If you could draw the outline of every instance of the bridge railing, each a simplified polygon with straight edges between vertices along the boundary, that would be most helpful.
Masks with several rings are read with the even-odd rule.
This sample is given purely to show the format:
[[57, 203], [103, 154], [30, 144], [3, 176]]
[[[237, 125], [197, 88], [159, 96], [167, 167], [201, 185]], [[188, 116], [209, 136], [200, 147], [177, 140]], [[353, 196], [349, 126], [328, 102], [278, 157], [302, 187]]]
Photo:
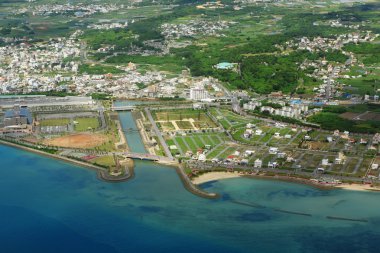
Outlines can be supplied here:
[[112, 110], [116, 111], [121, 110], [132, 110], [136, 108], [135, 106], [112, 106], [111, 109]]

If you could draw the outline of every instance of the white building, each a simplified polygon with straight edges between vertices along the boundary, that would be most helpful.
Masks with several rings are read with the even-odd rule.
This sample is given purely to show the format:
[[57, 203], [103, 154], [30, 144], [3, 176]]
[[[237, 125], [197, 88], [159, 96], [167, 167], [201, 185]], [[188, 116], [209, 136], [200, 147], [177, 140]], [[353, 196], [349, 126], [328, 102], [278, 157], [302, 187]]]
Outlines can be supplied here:
[[322, 166], [326, 166], [330, 165], [329, 162], [329, 160], [327, 159], [322, 159], [322, 164], [321, 162]]
[[255, 131], [255, 135], [259, 136], [262, 135], [263, 131], [261, 129], [258, 129]]
[[246, 150], [245, 153], [246, 158], [248, 156], [249, 156], [253, 155], [255, 152], [256, 151], [250, 150]]
[[203, 162], [206, 161], [206, 155], [205, 154], [201, 154], [198, 156], [198, 160]]
[[277, 154], [278, 152], [278, 148], [276, 147], [270, 147], [269, 150], [269, 154]]
[[262, 166], [262, 160], [258, 159], [257, 158], [254, 162], [254, 168], [261, 168]]
[[255, 108], [262, 105], [260, 101], [251, 101], [247, 103], [246, 102], [243, 106], [243, 109], [248, 110], [255, 110]]
[[204, 88], [200, 87], [190, 88], [190, 99], [193, 100], [197, 100], [197, 101], [209, 98], [209, 94], [208, 93]]

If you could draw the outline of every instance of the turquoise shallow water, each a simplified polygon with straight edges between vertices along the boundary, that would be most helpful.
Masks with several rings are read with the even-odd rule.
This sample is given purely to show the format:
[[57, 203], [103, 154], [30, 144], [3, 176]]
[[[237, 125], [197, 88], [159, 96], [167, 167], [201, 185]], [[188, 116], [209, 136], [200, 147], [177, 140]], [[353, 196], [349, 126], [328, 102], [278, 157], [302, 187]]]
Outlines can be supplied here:
[[[220, 200], [206, 200], [192, 195], [185, 190], [173, 169], [147, 162], [136, 162], [136, 178], [126, 183], [111, 184], [99, 181], [94, 172], [68, 164], [5, 146], [0, 146], [0, 232], [1, 252], [188, 252], [378, 252], [378, 240], [380, 236], [380, 193], [353, 192], [341, 190], [323, 191], [302, 185], [273, 181], [246, 179], [231, 179], [203, 184], [206, 190], [223, 194]], [[368, 220], [368, 222], [357, 222], [327, 219], [326, 215]], [[303, 212], [312, 216], [304, 216], [282, 212], [277, 209], [294, 212]]]

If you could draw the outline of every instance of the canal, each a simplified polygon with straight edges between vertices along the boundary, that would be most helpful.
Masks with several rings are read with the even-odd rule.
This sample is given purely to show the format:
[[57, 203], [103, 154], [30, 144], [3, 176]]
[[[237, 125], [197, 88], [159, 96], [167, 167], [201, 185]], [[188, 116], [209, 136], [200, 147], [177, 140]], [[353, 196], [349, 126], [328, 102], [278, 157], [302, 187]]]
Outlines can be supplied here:
[[[146, 150], [140, 134], [135, 121], [130, 111], [122, 111], [118, 112], [120, 122], [130, 150], [131, 152], [140, 153], [147, 153], [147, 150]], [[137, 105], [136, 104], [148, 103], [147, 102], [139, 101], [133, 101], [126, 100], [122, 101], [117, 101], [113, 104], [116, 106]]]

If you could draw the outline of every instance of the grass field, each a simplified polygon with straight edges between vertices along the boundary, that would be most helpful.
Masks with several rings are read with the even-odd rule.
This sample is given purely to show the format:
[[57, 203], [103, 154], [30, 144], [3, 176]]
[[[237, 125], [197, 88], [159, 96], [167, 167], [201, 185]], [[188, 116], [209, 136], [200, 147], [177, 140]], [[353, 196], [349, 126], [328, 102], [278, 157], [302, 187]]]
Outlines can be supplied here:
[[157, 120], [161, 121], [170, 120], [176, 120], [189, 119], [191, 118], [195, 120], [195, 121], [210, 120], [209, 118], [204, 111], [199, 110], [187, 109], [178, 109], [180, 110], [160, 111], [156, 111], [154, 114]]
[[[218, 127], [212, 120], [205, 112], [200, 110], [186, 109], [179, 109], [177, 110], [154, 111], [152, 115], [162, 129], [167, 131], [171, 129], [171, 125], [170, 121], [175, 121], [176, 125], [178, 126], [179, 130], [188, 130], [205, 129]], [[169, 125], [169, 127], [165, 126]]]
[[60, 119], [45, 119], [40, 121], [40, 126], [64, 126], [69, 124], [70, 123], [70, 119], [64, 118]]
[[77, 118], [74, 120], [78, 123], [75, 126], [75, 130], [79, 132], [84, 131], [92, 130], [93, 129], [97, 129], [99, 126], [99, 122], [98, 118]]
[[211, 159], [215, 158], [218, 154], [224, 150], [225, 148], [224, 146], [220, 146], [218, 147], [210, 152], [210, 153], [207, 154], [207, 159]]
[[179, 128], [184, 130], [189, 129], [193, 129], [193, 128], [192, 124], [188, 121], [176, 121], [176, 123]]
[[157, 123], [158, 127], [159, 127], [164, 131], [170, 131], [175, 130], [175, 128], [171, 122], [159, 122], [161, 123]]
[[228, 139], [228, 137], [223, 134], [215, 133], [204, 133], [200, 134], [192, 134], [185, 136], [177, 136], [172, 139], [167, 140], [167, 144], [169, 145], [173, 145], [175, 139], [175, 141], [178, 145], [180, 150], [182, 151], [182, 155], [185, 155], [186, 151], [191, 151], [194, 153], [198, 151], [200, 149], [204, 149], [206, 145], [210, 145], [211, 149], [220, 144]]
[[99, 157], [92, 160], [92, 161], [94, 164], [98, 164], [102, 166], [106, 166], [109, 167], [114, 166], [116, 165], [114, 160], [113, 156], [101, 156], [103, 157]]
[[261, 122], [260, 120], [251, 118], [244, 117], [226, 109], [221, 109], [214, 108], [210, 109], [211, 114], [215, 116], [225, 129], [239, 128], [242, 127], [246, 126], [247, 123], [257, 124]]

